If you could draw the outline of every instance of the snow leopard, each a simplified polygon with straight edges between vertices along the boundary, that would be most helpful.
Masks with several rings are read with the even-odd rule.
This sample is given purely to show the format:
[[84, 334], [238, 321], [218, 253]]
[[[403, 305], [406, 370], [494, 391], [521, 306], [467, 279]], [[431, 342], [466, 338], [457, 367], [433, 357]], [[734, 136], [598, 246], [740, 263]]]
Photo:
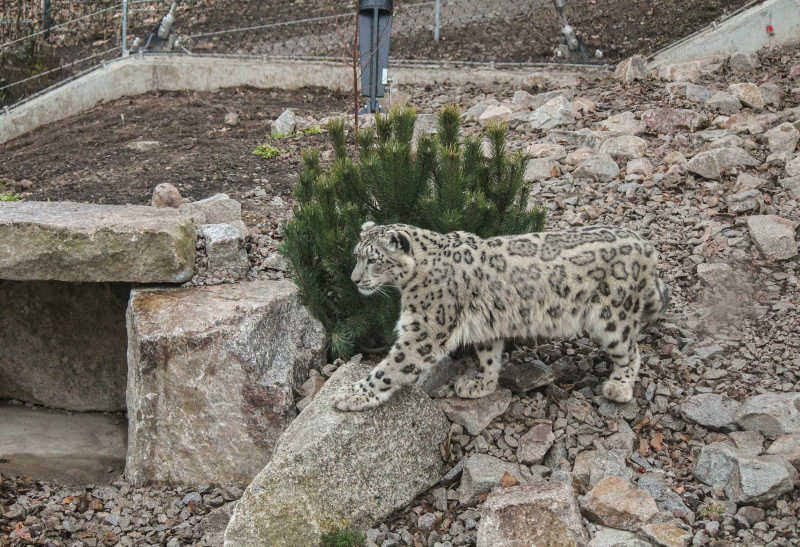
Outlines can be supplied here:
[[396, 339], [386, 356], [368, 375], [337, 396], [335, 407], [345, 411], [359, 411], [380, 406], [404, 385], [414, 383], [426, 369], [457, 348], [473, 345], [480, 365], [455, 380], [453, 387], [457, 397], [478, 399], [494, 392], [497, 388], [505, 340], [524, 340], [587, 335], [607, 353], [614, 368], [600, 390], [607, 399], [620, 403], [630, 402], [641, 361], [638, 343], [639, 330], [660, 317], [669, 304], [669, 290], [657, 274], [657, 252], [653, 245], [631, 230], [607, 226], [591, 226], [568, 230], [482, 238], [462, 230], [443, 234], [404, 224], [377, 225], [366, 221], [354, 251], [356, 262], [351, 278], [362, 295], [371, 295], [390, 285], [400, 291], [401, 311], [396, 326]]

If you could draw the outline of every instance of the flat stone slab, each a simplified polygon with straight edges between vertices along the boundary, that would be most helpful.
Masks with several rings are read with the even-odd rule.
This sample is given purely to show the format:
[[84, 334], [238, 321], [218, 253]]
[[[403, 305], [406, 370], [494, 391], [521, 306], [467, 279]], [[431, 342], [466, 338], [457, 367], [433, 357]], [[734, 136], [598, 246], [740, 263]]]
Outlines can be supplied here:
[[125, 316], [131, 285], [123, 283], [69, 283], [57, 281], [12, 281], [0, 279], [0, 390], [0, 399], [16, 399], [53, 408], [80, 411], [108, 411], [125, 410], [127, 373]]
[[45, 409], [6, 405], [0, 405], [0, 473], [7, 475], [18, 475], [29, 476], [34, 479], [54, 481], [67, 485], [107, 484], [118, 477], [124, 465], [126, 449], [126, 426], [123, 419], [111, 415], [93, 414], [69, 414]]
[[103, 205], [66, 202], [7, 202], [0, 205], [0, 279], [23, 280], [48, 280], [92, 282], [182, 283], [192, 278], [195, 259], [195, 232], [192, 220], [173, 209], [126, 205]]

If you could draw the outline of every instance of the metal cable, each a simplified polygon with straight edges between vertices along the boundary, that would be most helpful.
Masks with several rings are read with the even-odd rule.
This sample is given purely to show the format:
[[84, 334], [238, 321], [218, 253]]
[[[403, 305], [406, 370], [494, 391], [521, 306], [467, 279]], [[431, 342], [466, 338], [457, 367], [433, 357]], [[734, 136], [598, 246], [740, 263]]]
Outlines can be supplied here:
[[121, 50], [120, 46], [116, 46], [109, 49], [75, 61], [54, 68], [11, 83], [0, 87], [0, 91], [40, 78], [48, 74], [62, 70], [89, 60], [106, 54], [116, 50]]
[[75, 22], [95, 16], [113, 10], [119, 9], [121, 5], [116, 3], [115, 5], [68, 21], [60, 24], [50, 26], [48, 29], [42, 30], [22, 37], [0, 45], [0, 50], [14, 44], [21, 42], [29, 38], [50, 32], [54, 29], [70, 25]]

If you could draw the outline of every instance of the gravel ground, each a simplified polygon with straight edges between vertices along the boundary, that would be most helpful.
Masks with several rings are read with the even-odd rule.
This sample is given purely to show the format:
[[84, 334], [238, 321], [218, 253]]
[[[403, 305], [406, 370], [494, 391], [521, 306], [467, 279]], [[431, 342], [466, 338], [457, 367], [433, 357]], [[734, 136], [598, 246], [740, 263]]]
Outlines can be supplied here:
[[[549, 208], [548, 230], [592, 224], [620, 225], [637, 230], [656, 244], [661, 253], [661, 275], [672, 291], [672, 305], [665, 320], [642, 336], [643, 364], [633, 403], [617, 407], [597, 396], [598, 385], [608, 372], [607, 362], [587, 339], [559, 341], [515, 349], [508, 357], [513, 364], [537, 360], [553, 368], [555, 383], [542, 390], [513, 396], [510, 407], [477, 436], [470, 436], [460, 424], [452, 424], [448, 457], [454, 469], [441, 483], [367, 533], [369, 545], [474, 546], [481, 502], [462, 505], [458, 500], [459, 470], [468, 456], [481, 453], [516, 464], [520, 440], [534, 421], [551, 424], [555, 440], [541, 464], [523, 466], [522, 476], [562, 477], [574, 470], [579, 453], [605, 445], [618, 432], [628, 439], [622, 467], [634, 479], [661, 470], [668, 490], [678, 498], [677, 512], [694, 545], [800, 545], [800, 490], [796, 487], [768, 504], [727, 502], [724, 493], [697, 480], [693, 472], [702, 448], [725, 437], [723, 432], [690, 422], [681, 411], [681, 403], [700, 394], [721, 394], [738, 401], [760, 393], [799, 392], [800, 374], [800, 259], [770, 260], [756, 247], [745, 217], [756, 212], [798, 221], [798, 195], [778, 183], [795, 167], [774, 156], [765, 132], [783, 122], [799, 122], [800, 90], [792, 74], [800, 74], [800, 52], [788, 49], [761, 55], [761, 66], [737, 75], [725, 68], [698, 81], [706, 89], [727, 90], [729, 82], [775, 83], [783, 98], [780, 104], [758, 109], [745, 106], [732, 118], [720, 117], [707, 105], [685, 97], [678, 87], [651, 80], [623, 87], [608, 74], [600, 72], [584, 79], [570, 94], [572, 103], [585, 106], [573, 121], [554, 130], [533, 129], [528, 121], [512, 120], [511, 148], [536, 151], [535, 143], [559, 143], [565, 150], [550, 157], [562, 175], [533, 182], [534, 197]], [[220, 508], [242, 493], [225, 487], [194, 489], [155, 488], [135, 489], [122, 482], [74, 489], [4, 476], [0, 480], [0, 543], [56, 545], [215, 544], [212, 536], [225, 520]], [[651, 170], [619, 159], [620, 176], [606, 183], [573, 177], [577, 155], [598, 155], [596, 150], [580, 151], [581, 146], [602, 137], [600, 123], [627, 110], [639, 121], [653, 108], [682, 108], [704, 115], [713, 125], [692, 133], [683, 129], [662, 134], [642, 133]], [[517, 88], [444, 87], [402, 89], [423, 113], [432, 112], [452, 100], [466, 109], [493, 99], [508, 104]], [[691, 173], [693, 156], [720, 144], [718, 138], [741, 147], [757, 160], [753, 166], [726, 168], [716, 181]], [[274, 254], [276, 229], [250, 225], [251, 275], [279, 276], [282, 268]], [[737, 213], [728, 209], [729, 197], [738, 191], [744, 174], [761, 179], [755, 209]], [[707, 274], [707, 265], [721, 265], [726, 274], [720, 277]], [[467, 131], [479, 131], [478, 122], [468, 122]], [[598, 523], [585, 521], [590, 532], [597, 532]], [[588, 485], [573, 481], [579, 495]], [[752, 129], [736, 130], [745, 121]], [[289, 201], [276, 217], [286, 214]]]

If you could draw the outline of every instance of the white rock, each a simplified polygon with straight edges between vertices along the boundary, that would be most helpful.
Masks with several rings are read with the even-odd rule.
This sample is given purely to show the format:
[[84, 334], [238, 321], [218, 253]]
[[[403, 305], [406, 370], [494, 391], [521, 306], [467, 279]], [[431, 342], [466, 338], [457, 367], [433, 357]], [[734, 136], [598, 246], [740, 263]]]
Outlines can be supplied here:
[[[751, 237], [760, 251], [766, 258], [774, 260], [784, 260], [792, 258], [798, 254], [798, 248], [795, 239], [795, 232], [797, 224], [789, 220], [773, 215], [756, 215], [747, 218], [747, 224]], [[800, 417], [797, 422], [800, 424]]]

